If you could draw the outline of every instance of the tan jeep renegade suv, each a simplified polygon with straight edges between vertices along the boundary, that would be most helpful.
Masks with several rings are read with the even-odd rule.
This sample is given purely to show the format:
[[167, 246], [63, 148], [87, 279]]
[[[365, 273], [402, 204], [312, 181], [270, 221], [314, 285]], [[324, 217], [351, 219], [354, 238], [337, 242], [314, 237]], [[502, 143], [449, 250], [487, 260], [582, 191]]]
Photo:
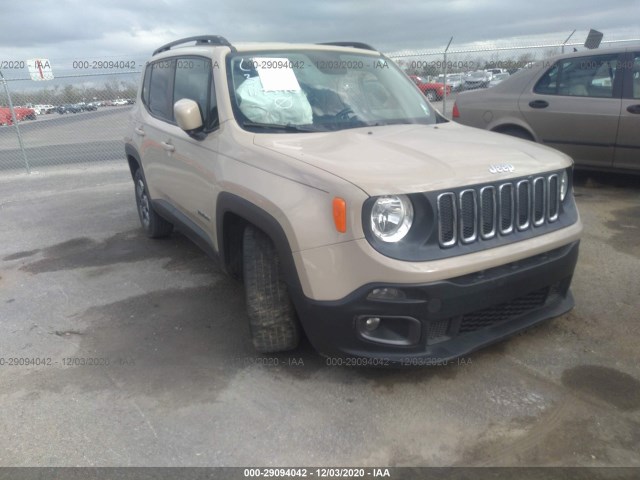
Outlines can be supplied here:
[[327, 356], [358, 358], [374, 364], [422, 364], [455, 358], [570, 310], [574, 304], [569, 288], [576, 261], [582, 227], [572, 193], [571, 158], [547, 147], [449, 122], [432, 107], [411, 80], [389, 59], [365, 44], [344, 42], [329, 44], [231, 44], [219, 35], [182, 39], [157, 49], [147, 64], [136, 103], [130, 117], [125, 149], [135, 187], [135, 196], [142, 226], [151, 238], [167, 236], [175, 226], [220, 262], [228, 273], [244, 282], [253, 343], [261, 353], [295, 348], [303, 331], [317, 350]]

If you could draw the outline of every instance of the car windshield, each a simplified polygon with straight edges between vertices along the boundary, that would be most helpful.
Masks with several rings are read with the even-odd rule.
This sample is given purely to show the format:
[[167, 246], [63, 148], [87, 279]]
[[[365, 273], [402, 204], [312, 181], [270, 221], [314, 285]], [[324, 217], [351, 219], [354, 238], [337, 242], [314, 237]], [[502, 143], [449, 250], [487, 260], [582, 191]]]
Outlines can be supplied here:
[[256, 132], [294, 132], [331, 131], [351, 128], [401, 124], [431, 124], [446, 121], [432, 109], [425, 98], [415, 86], [390, 60], [378, 55], [355, 54], [329, 50], [276, 51], [230, 54], [227, 60], [227, 72], [234, 114], [241, 127]]

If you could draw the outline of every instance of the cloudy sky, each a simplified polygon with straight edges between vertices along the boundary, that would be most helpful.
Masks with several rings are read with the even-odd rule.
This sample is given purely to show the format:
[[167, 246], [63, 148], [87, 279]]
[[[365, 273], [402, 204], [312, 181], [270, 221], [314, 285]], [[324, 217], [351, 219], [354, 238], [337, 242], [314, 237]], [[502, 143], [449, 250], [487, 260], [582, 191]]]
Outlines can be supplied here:
[[3, 21], [0, 30], [0, 61], [46, 58], [58, 60], [107, 58], [112, 59], [145, 58], [159, 45], [178, 38], [199, 34], [220, 34], [232, 41], [271, 41], [314, 42], [336, 40], [366, 41], [385, 53], [404, 49], [419, 50], [442, 49], [452, 35], [455, 45], [499, 39], [518, 42], [533, 41], [562, 42], [573, 29], [579, 30], [572, 40], [583, 41], [590, 27], [605, 32], [605, 39], [640, 38], [640, 0], [541, 0], [521, 2], [510, 0], [317, 0], [196, 0], [183, 2], [168, 0], [112, 0], [107, 2], [64, 0], [21, 0], [3, 2], [1, 8]]
[[0, 31], [0, 59], [23, 58], [36, 55], [60, 58], [114, 56], [125, 54], [145, 55], [161, 44], [181, 37], [205, 33], [225, 35], [230, 41], [252, 41], [275, 40], [298, 42], [314, 42], [341, 39], [358, 40], [370, 43], [384, 51], [442, 47], [452, 35], [457, 43], [506, 38], [514, 36], [546, 34], [555, 39], [576, 29], [584, 31], [595, 28], [610, 36], [626, 35], [640, 37], [640, 0], [541, 0], [521, 2], [510, 0], [316, 0], [196, 0], [183, 2], [166, 0], [111, 0], [107, 2], [63, 0], [23, 0], [2, 2], [2, 27]]

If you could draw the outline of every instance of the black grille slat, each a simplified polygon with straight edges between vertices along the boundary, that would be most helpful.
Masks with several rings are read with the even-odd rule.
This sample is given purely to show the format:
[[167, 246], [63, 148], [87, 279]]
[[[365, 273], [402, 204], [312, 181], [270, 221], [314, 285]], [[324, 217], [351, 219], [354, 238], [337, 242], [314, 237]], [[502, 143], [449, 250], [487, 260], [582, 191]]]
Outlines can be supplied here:
[[500, 233], [504, 235], [512, 232], [514, 223], [513, 219], [514, 215], [514, 199], [513, 184], [504, 184], [499, 187], [499, 207], [500, 212], [499, 216], [500, 226]]
[[477, 209], [476, 194], [474, 190], [468, 189], [460, 193], [460, 235], [463, 243], [471, 243], [477, 239]]
[[481, 235], [483, 239], [488, 239], [493, 238], [496, 234], [496, 213], [497, 209], [496, 207], [495, 188], [492, 186], [482, 187], [480, 191], [480, 221]]
[[553, 174], [549, 178], [549, 186], [548, 190], [549, 200], [548, 218], [550, 222], [557, 220], [559, 211], [559, 182], [558, 175]]
[[537, 177], [533, 182], [533, 222], [534, 226], [539, 226], [543, 224], [545, 219], [546, 193], [546, 183], [544, 177]]
[[429, 322], [427, 329], [427, 337], [428, 341], [432, 341], [446, 336], [449, 326], [449, 319], [443, 319]]
[[442, 247], [454, 246], [457, 241], [457, 218], [455, 198], [454, 193], [445, 193], [438, 196], [437, 202], [439, 225], [439, 240]]
[[517, 183], [516, 189], [517, 193], [517, 227], [520, 231], [528, 229], [530, 225], [531, 202], [530, 197], [530, 185], [528, 180], [522, 180]]
[[456, 191], [442, 192], [437, 195], [437, 215], [439, 243], [442, 248], [448, 248], [458, 245], [470, 244], [482, 240], [487, 240], [500, 236], [505, 236], [543, 226], [556, 221], [560, 213], [560, 184], [558, 172], [541, 176], [517, 179], [491, 185], [481, 185]]
[[549, 293], [549, 288], [546, 287], [510, 301], [475, 312], [470, 313], [463, 316], [458, 333], [466, 333], [476, 331], [480, 329], [492, 326], [513, 319], [545, 304]]

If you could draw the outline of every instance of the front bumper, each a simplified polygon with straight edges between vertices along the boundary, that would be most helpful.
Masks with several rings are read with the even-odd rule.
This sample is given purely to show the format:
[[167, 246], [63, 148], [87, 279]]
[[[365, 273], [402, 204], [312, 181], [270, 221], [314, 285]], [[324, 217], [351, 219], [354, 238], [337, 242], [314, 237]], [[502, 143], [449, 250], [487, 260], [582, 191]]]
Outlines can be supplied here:
[[[424, 284], [369, 284], [358, 289], [343, 299], [336, 301], [312, 301], [300, 293], [291, 293], [307, 336], [315, 348], [326, 357], [376, 359], [375, 364], [434, 364], [457, 358], [528, 328], [538, 323], [565, 313], [575, 305], [569, 288], [578, 256], [579, 242], [577, 241], [550, 251], [490, 269], [450, 279]], [[371, 292], [376, 289], [393, 289], [401, 292], [400, 298], [372, 299]], [[367, 319], [378, 319], [378, 329], [368, 330]]]

